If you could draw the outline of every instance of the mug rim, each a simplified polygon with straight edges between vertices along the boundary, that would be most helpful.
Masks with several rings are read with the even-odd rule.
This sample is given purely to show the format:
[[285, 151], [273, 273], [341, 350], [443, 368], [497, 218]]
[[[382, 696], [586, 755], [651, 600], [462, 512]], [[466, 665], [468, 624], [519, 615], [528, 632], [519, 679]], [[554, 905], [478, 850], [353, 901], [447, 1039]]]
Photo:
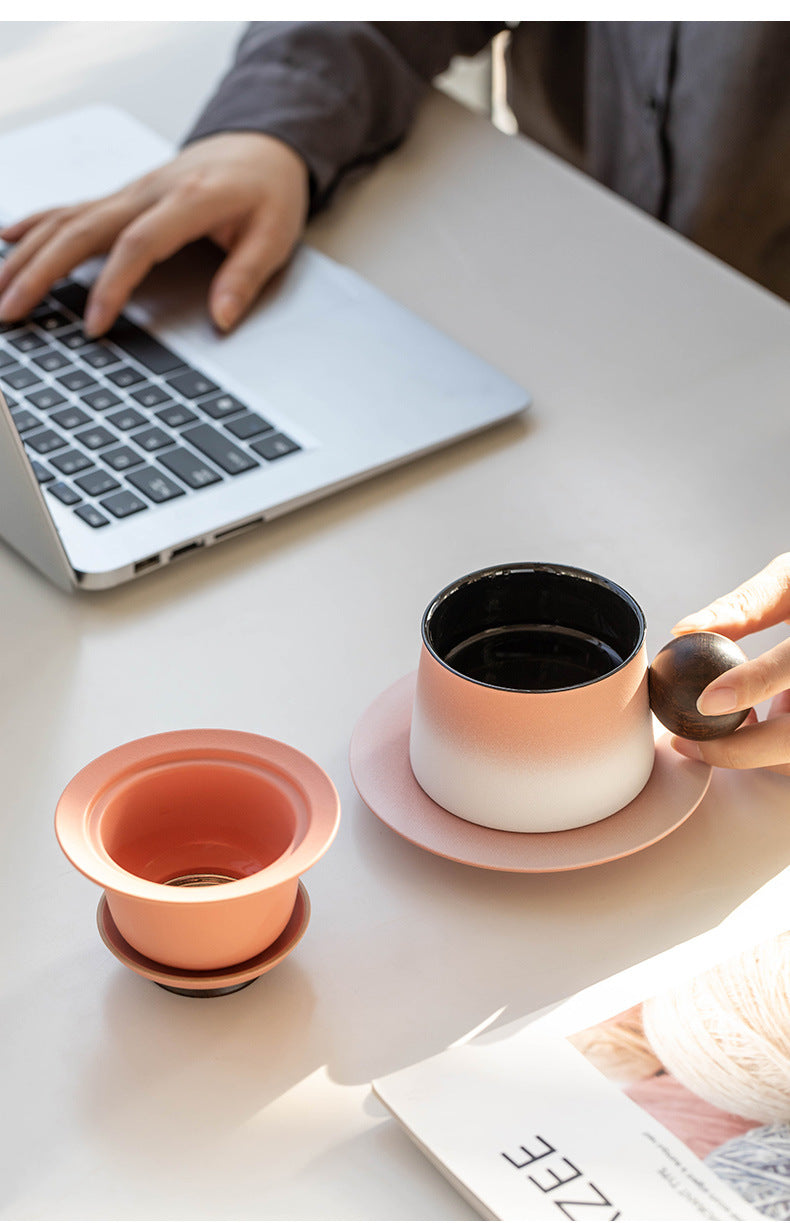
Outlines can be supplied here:
[[[423, 646], [442, 668], [466, 682], [501, 693], [544, 695], [575, 691], [604, 682], [621, 671], [632, 662], [643, 646], [646, 634], [646, 618], [640, 606], [630, 593], [613, 580], [594, 572], [573, 566], [548, 562], [514, 562], [487, 566], [464, 575], [449, 583], [433, 597], [424, 611], [421, 622], [421, 635]], [[511, 688], [476, 679], [455, 668], [439, 655], [429, 640], [430, 621], [440, 604], [462, 587], [485, 578], [518, 572], [545, 572], [561, 576], [577, 578], [604, 587], [622, 599], [635, 614], [639, 630], [638, 639], [633, 649], [621, 663], [603, 675], [575, 684], [554, 688]]]

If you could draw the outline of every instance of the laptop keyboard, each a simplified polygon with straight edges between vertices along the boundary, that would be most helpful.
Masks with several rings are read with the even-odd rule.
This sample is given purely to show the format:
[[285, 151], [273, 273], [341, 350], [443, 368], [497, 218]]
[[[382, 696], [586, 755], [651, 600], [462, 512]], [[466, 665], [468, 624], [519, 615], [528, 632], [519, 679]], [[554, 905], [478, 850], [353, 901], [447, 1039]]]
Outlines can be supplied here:
[[90, 527], [98, 530], [169, 501], [207, 489], [298, 452], [298, 443], [123, 315], [103, 338], [93, 341], [84, 336], [81, 322], [88, 291], [75, 280], [61, 281], [22, 324], [0, 324], [0, 384], [37, 478], [48, 494], [67, 506]]

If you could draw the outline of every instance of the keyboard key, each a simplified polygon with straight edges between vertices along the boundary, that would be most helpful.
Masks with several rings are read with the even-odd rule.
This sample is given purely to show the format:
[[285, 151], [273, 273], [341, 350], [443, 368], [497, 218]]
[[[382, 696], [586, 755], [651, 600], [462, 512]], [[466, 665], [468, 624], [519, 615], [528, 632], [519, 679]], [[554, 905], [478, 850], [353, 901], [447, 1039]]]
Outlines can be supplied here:
[[121, 398], [113, 392], [103, 388], [102, 389], [90, 392], [80, 396], [81, 399], [93, 409], [99, 411], [104, 411], [123, 402]]
[[17, 401], [13, 399], [10, 395], [4, 393], [4, 398], [7, 406], [11, 411], [18, 406]]
[[158, 450], [173, 444], [173, 440], [171, 436], [155, 426], [140, 432], [133, 435], [132, 440], [143, 449], [149, 452]]
[[100, 385], [85, 371], [76, 368], [71, 371], [57, 376], [57, 382], [72, 391], [78, 391], [86, 389], [92, 389]]
[[17, 429], [20, 434], [24, 433], [33, 428], [37, 428], [41, 426], [41, 421], [36, 415], [25, 408], [19, 408], [11, 413], [11, 414]]
[[170, 397], [162, 388], [154, 385], [149, 385], [138, 390], [131, 392], [131, 397], [145, 407], [153, 407], [167, 401]]
[[124, 407], [115, 412], [110, 414], [106, 419], [117, 428], [123, 431], [128, 431], [132, 429], [137, 428], [147, 423], [147, 418], [135, 408], [129, 407]]
[[71, 350], [77, 350], [85, 347], [92, 343], [85, 335], [81, 327], [77, 326], [73, 326], [70, 330], [57, 334], [56, 338], [58, 343]]
[[65, 505], [73, 505], [79, 503], [81, 498], [72, 487], [60, 482], [48, 484], [48, 491]]
[[159, 456], [157, 460], [182, 480], [190, 487], [195, 489], [219, 482], [222, 477], [200, 458], [196, 455], [184, 448], [177, 448]]
[[70, 359], [66, 354], [48, 347], [45, 351], [36, 354], [32, 359], [33, 363], [40, 368], [48, 372], [52, 372], [70, 365]]
[[75, 281], [69, 281], [50, 290], [50, 295], [74, 313], [82, 317], [89, 292], [80, 284]]
[[273, 426], [263, 418], [252, 412], [248, 412], [227, 423], [224, 427], [235, 436], [243, 440], [253, 437], [265, 432], [273, 431]]
[[184, 425], [199, 420], [198, 416], [184, 405], [175, 403], [171, 405], [163, 408], [156, 412], [156, 416], [171, 428], [179, 428]]
[[75, 449], [71, 449], [55, 455], [50, 461], [62, 474], [70, 476], [92, 466], [92, 460], [82, 452]]
[[212, 394], [219, 391], [219, 387], [209, 379], [191, 368], [187, 368], [184, 372], [166, 379], [167, 383], [186, 399], [195, 400], [202, 396]]
[[37, 433], [29, 435], [26, 439], [26, 445], [30, 447], [39, 454], [46, 454], [59, 449], [67, 445], [66, 439], [52, 429], [46, 428]]
[[40, 336], [32, 330], [25, 330], [19, 336], [10, 336], [8, 343], [20, 352], [27, 353], [46, 346], [46, 341]]
[[59, 405], [67, 402], [66, 397], [52, 388], [47, 387], [31, 392], [27, 393], [25, 397], [27, 401], [40, 410], [48, 410]]
[[299, 445], [282, 433], [275, 433], [264, 437], [259, 440], [250, 443], [252, 449], [268, 461], [273, 461], [282, 457], [300, 450]]
[[120, 446], [116, 449], [107, 451], [102, 455], [102, 460], [111, 466], [115, 471], [123, 471], [141, 464], [145, 459], [129, 446]]
[[209, 425], [199, 425], [183, 430], [182, 437], [230, 474], [239, 474], [258, 466], [257, 462]]
[[128, 319], [122, 316], [107, 334], [107, 338], [151, 372], [155, 374], [165, 374], [185, 365], [183, 360], [146, 332]]
[[225, 393], [203, 401], [200, 405], [201, 409], [213, 418], [218, 419], [246, 410], [246, 405], [231, 395]]
[[31, 463], [32, 468], [38, 482], [42, 484], [46, 484], [55, 478], [53, 473], [48, 470], [45, 466], [36, 460], [32, 460]]
[[60, 312], [47, 305], [43, 305], [34, 310], [31, 315], [31, 320], [33, 320], [40, 329], [46, 332], [54, 332], [71, 326], [71, 320]]
[[101, 425], [96, 425], [75, 435], [75, 440], [86, 447], [91, 450], [96, 450], [115, 442], [119, 440], [113, 432]]
[[135, 385], [140, 382], [144, 381], [144, 375], [139, 371], [129, 366], [122, 366], [107, 373], [107, 378], [119, 387], [127, 387]]
[[148, 508], [146, 503], [129, 490], [123, 489], [102, 500], [100, 504], [118, 518], [124, 518]]
[[163, 473], [150, 466], [136, 470], [127, 477], [130, 484], [132, 484], [153, 501], [157, 503], [161, 503], [175, 498], [184, 494], [184, 490], [176, 483]]
[[96, 469], [76, 479], [75, 482], [87, 495], [95, 497], [119, 488], [120, 484], [107, 471]]
[[21, 390], [27, 387], [41, 382], [42, 380], [36, 372], [27, 368], [17, 367], [16, 369], [8, 370], [4, 370], [0, 379], [3, 383], [8, 385], [17, 390]]
[[51, 420], [60, 427], [68, 430], [72, 430], [90, 422], [90, 416], [79, 408], [70, 406], [52, 414]]
[[85, 505], [77, 508], [74, 512], [78, 516], [90, 526], [94, 528], [98, 528], [108, 524], [109, 520], [94, 507], [90, 505]]
[[4, 350], [0, 350], [0, 368], [9, 365], [16, 365], [17, 359], [11, 352]]
[[92, 367], [98, 369], [104, 368], [111, 365], [116, 365], [121, 359], [120, 355], [106, 345], [98, 344], [100, 345], [90, 345], [83, 348], [80, 353], [80, 359], [83, 360]]

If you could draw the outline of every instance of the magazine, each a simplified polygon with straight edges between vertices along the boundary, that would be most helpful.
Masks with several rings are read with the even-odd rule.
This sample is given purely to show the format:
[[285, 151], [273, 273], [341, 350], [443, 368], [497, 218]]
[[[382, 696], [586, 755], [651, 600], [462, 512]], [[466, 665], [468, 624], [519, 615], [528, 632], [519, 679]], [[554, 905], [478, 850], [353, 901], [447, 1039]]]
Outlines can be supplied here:
[[790, 868], [759, 890], [716, 928], [590, 988], [537, 1017], [487, 1031], [426, 1060], [374, 1082], [373, 1090], [420, 1148], [483, 1217], [534, 1221], [790, 1219]]

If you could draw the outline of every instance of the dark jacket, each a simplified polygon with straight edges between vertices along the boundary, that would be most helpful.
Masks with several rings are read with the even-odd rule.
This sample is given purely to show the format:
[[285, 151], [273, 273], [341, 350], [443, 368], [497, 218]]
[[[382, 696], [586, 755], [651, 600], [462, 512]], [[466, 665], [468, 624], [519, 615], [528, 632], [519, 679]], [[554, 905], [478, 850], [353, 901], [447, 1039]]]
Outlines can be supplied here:
[[[784, 297], [790, 299], [790, 22], [525, 22], [511, 30], [508, 54], [509, 100], [521, 130], [592, 174], [601, 182]], [[381, 156], [403, 140], [427, 85], [457, 55], [475, 55], [506, 24], [490, 22], [285, 22], [252, 24], [240, 42], [236, 60], [190, 134], [190, 140], [223, 130], [259, 130], [279, 137], [303, 155], [311, 174], [313, 211], [322, 206], [344, 174]]]

